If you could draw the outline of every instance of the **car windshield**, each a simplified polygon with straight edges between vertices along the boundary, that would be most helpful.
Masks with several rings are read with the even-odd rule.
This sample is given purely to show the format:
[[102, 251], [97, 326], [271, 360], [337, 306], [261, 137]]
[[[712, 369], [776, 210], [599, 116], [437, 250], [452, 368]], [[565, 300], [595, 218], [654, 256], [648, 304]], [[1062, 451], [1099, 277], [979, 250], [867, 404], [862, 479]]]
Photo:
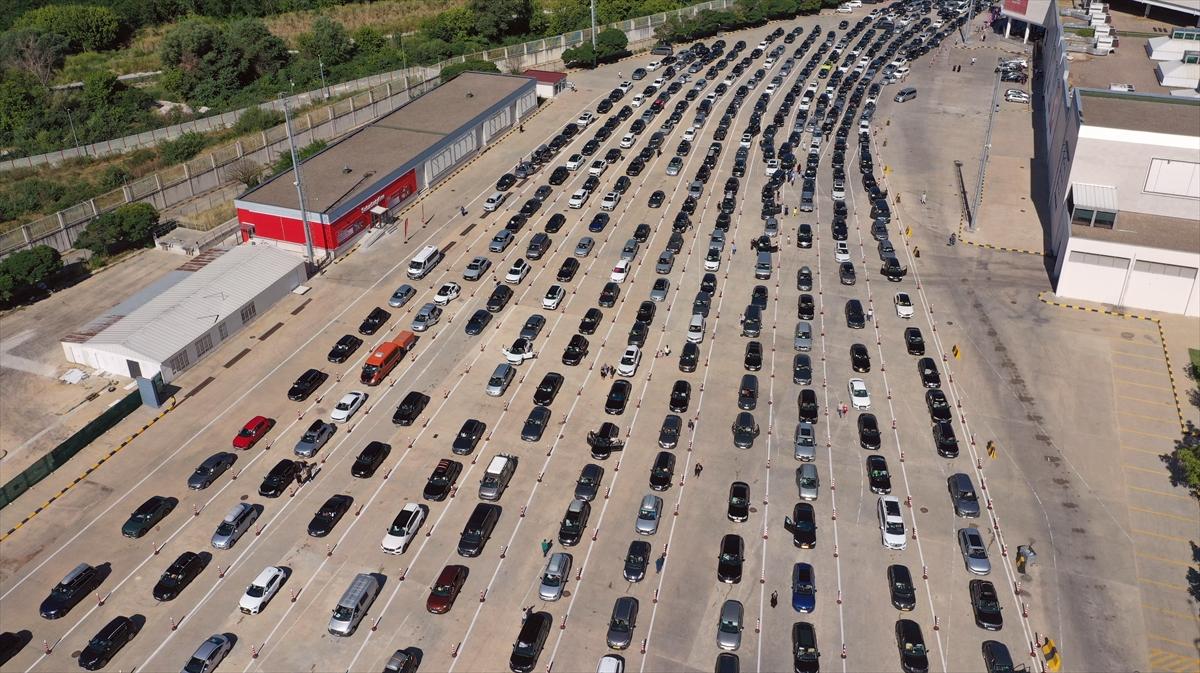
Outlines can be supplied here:
[[340, 622], [347, 622], [353, 617], [353, 611], [351, 608], [339, 605], [333, 612], [333, 619]]
[[735, 633], [738, 631], [736, 622], [729, 620], [725, 620], [721, 620], [719, 630], [725, 633]]
[[449, 596], [452, 590], [452, 584], [438, 584], [433, 587], [432, 592], [434, 595], [441, 596]]
[[886, 529], [889, 534], [898, 535], [902, 535], [904, 531], [903, 523], [897, 522], [888, 522], [886, 525]]
[[874, 469], [876, 470], [871, 470], [870, 475], [871, 478], [883, 478], [889, 476], [888, 472], [884, 470], [878, 469]]
[[183, 669], [183, 673], [204, 673], [207, 666], [207, 661], [197, 657], [192, 657]]
[[234, 525], [227, 522], [223, 522], [218, 525], [216, 532], [218, 535], [225, 536], [232, 534], [235, 529]]
[[246, 437], [250, 437], [254, 435], [254, 429], [249, 427], [245, 427], [239, 432], [239, 436]]
[[639, 511], [639, 519], [646, 520], [653, 520], [657, 517], [653, 509], [644, 508]]
[[406, 534], [406, 529], [409, 521], [406, 515], [399, 520], [393, 523], [393, 524], [389, 530], [389, 534], [396, 536], [401, 536]]
[[265, 587], [253, 584], [248, 587], [246, 594], [247, 597], [255, 598], [259, 598], [264, 596], [265, 592]]

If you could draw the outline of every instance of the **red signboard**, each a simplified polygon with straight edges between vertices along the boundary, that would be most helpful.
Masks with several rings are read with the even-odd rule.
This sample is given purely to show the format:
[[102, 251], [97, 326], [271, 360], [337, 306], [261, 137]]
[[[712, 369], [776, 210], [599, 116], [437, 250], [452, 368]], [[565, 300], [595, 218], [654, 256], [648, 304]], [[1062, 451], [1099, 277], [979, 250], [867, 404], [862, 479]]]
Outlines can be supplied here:
[[1013, 14], [1024, 16], [1027, 14], [1028, 8], [1028, 0], [1003, 0], [1003, 7], [1006, 12]]

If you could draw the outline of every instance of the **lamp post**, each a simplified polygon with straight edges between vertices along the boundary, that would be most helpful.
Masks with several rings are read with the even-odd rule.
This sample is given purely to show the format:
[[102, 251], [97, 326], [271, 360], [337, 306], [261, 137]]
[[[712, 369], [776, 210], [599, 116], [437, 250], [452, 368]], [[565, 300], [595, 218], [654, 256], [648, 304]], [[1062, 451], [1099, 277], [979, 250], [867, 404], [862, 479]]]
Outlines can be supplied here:
[[285, 125], [293, 164], [294, 182], [297, 192], [302, 227], [304, 232], [306, 251], [306, 260], [310, 266], [315, 265], [313, 244], [311, 230], [307, 217], [304, 194], [301, 180], [300, 163], [294, 139], [290, 117], [290, 112], [286, 97], [283, 101], [285, 119]]
[[323, 60], [319, 54], [318, 60], [319, 62], [320, 77], [322, 82], [322, 87], [323, 99], [329, 99], [329, 94], [326, 82], [323, 67]]
[[[79, 150], [79, 140], [73, 122], [73, 117], [69, 106], [66, 110], [68, 115], [69, 123], [74, 141], [76, 150]], [[85, 156], [87, 155], [87, 151], [85, 146], [84, 151]]]

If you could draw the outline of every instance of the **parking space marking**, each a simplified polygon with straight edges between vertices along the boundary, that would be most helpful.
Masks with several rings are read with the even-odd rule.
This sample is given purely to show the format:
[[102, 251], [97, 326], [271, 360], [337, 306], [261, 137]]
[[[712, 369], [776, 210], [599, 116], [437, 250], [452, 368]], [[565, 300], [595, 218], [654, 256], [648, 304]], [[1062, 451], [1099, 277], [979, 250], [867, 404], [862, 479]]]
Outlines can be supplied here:
[[1132, 505], [1128, 505], [1128, 509], [1132, 511], [1139, 512], [1162, 517], [1175, 519], [1194, 524], [1200, 522], [1200, 518], [1184, 516], [1140, 507]]
[[1121, 463], [1122, 468], [1156, 475], [1157, 476], [1165, 476], [1165, 471], [1161, 469], [1150, 469], [1125, 463]]
[[1162, 370], [1128, 366], [1119, 364], [1113, 362], [1109, 365], [1115, 368], [1150, 373], [1158, 375], [1163, 374]]
[[1170, 393], [1171, 389], [1168, 387], [1143, 383], [1134, 381], [1121, 379], [1114, 377], [1115, 381], [1124, 385], [1132, 385]]
[[1197, 565], [1192, 562], [1187, 562], [1175, 560], [1153, 555], [1137, 552], [1134, 556], [1157, 562], [1170, 564], [1188, 568], [1193, 568]]
[[1119, 449], [1152, 455], [1158, 457], [1164, 456], [1164, 451], [1157, 451], [1143, 448], [1135, 447], [1124, 444], [1119, 444]]
[[1139, 582], [1162, 587], [1174, 591], [1180, 591], [1185, 592], [1189, 590], [1189, 587], [1185, 585], [1169, 583], [1147, 578], [1140, 576], [1135, 577]]
[[1195, 498], [1191, 496], [1186, 496], [1175, 493], [1152, 489], [1144, 488], [1130, 485], [1126, 485], [1128, 489], [1153, 494], [1159, 496], [1175, 498], [1191, 503], [1195, 503]]
[[1143, 529], [1131, 528], [1130, 532], [1135, 534], [1144, 535], [1186, 543], [1193, 543], [1193, 540], [1183, 537], [1149, 531]]
[[1178, 437], [1142, 431], [1135, 428], [1129, 428], [1118, 425], [1119, 430], [1123, 432], [1129, 432], [1142, 435], [1175, 442], [1179, 439]]
[[1165, 609], [1159, 606], [1143, 602], [1142, 605], [1145, 609], [1162, 614], [1166, 616], [1193, 622], [1200, 623], [1200, 618], [1195, 614], [1186, 613]]
[[1127, 411], [1117, 410], [1117, 415], [1127, 416], [1145, 419], [1156, 422], [1170, 422], [1165, 419], [1156, 416], [1152, 416], [1144, 414], [1140, 414]]
[[1196, 643], [1194, 642], [1188, 643], [1161, 636], [1154, 633], [1146, 633], [1146, 639], [1163, 642], [1188, 648], [1196, 648]]
[[1161, 363], [1162, 359], [1161, 354], [1153, 356], [1137, 353], [1131, 353], [1118, 350], [1110, 350], [1111, 355], [1116, 355], [1139, 358], [1146, 359]]
[[1194, 673], [1200, 669], [1200, 658], [1172, 653], [1156, 648], [1151, 648], [1149, 652], [1149, 662], [1154, 670], [1162, 670], [1174, 673]]
[[1174, 406], [1173, 402], [1168, 402], [1156, 400], [1151, 400], [1140, 398], [1120, 395], [1116, 396], [1119, 399], [1129, 400], [1138, 403], [1151, 404], [1170, 407]]

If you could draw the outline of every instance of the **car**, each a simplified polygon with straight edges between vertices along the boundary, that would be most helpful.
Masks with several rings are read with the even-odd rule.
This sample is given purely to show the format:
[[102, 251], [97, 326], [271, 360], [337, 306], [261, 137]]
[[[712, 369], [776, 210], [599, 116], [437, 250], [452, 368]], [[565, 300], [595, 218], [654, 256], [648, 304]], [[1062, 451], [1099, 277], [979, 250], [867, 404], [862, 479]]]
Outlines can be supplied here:
[[193, 654], [182, 670], [188, 673], [209, 673], [215, 670], [226, 657], [233, 647], [233, 640], [228, 636], [221, 634], [214, 634], [204, 641]]
[[485, 309], [477, 309], [468, 320], [464, 330], [466, 334], [473, 336], [481, 334], [491, 320], [491, 313]]
[[650, 196], [648, 200], [648, 207], [653, 208], [660, 208], [664, 202], [666, 197], [663, 190], [655, 190]]
[[435, 294], [433, 299], [434, 303], [440, 306], [444, 306], [454, 299], [458, 297], [461, 291], [461, 286], [455, 282], [447, 282], [442, 285]]
[[148, 499], [133, 512], [122, 527], [122, 535], [134, 539], [140, 538], [153, 528], [174, 509], [178, 501], [176, 498], [155, 495]]
[[427, 509], [415, 503], [406, 504], [394, 519], [381, 541], [381, 548], [386, 553], [396, 555], [406, 552], [426, 518]]
[[579, 332], [589, 335], [594, 334], [603, 319], [603, 313], [597, 308], [591, 307], [585, 313], [578, 327]]
[[524, 337], [518, 337], [510, 346], [502, 348], [501, 351], [505, 356], [507, 362], [514, 365], [520, 364], [526, 360], [532, 359], [536, 357], [532, 340]]
[[609, 162], [604, 159], [596, 159], [590, 164], [588, 170], [588, 174], [598, 178], [604, 174], [609, 164]]
[[835, 245], [834, 258], [836, 262], [840, 263], [849, 262], [851, 258], [847, 242], [843, 241], [837, 241]]
[[53, 587], [49, 595], [40, 605], [39, 613], [42, 618], [49, 620], [55, 620], [63, 617], [92, 591], [102, 583], [106, 574], [98, 568], [85, 563], [80, 563], [74, 568], [58, 583]]
[[568, 201], [568, 207], [572, 209], [579, 209], [583, 207], [590, 196], [590, 191], [583, 188], [581, 188], [573, 192]]
[[542, 651], [554, 621], [553, 617], [549, 612], [539, 611], [528, 615], [524, 621], [513, 645], [509, 663], [510, 670], [516, 673], [528, 673], [534, 669]]
[[452, 493], [455, 488], [455, 483], [462, 470], [462, 464], [456, 461], [445, 459], [440, 459], [432, 471], [422, 492], [423, 499], [433, 501], [442, 501]]
[[332, 421], [337, 422], [347, 422], [362, 406], [369, 396], [366, 393], [359, 391], [352, 391], [344, 395], [334, 407], [330, 415]]
[[850, 358], [853, 371], [861, 373], [869, 372], [871, 368], [871, 364], [869, 352], [866, 346], [860, 343], [851, 344], [850, 351]]
[[752, 374], [744, 374], [740, 383], [737, 404], [739, 409], [748, 410], [752, 410], [756, 408], [759, 391], [758, 380], [756, 376]]
[[713, 247], [708, 250], [704, 260], [704, 270], [713, 272], [720, 270], [721, 252], [720, 248]]
[[691, 388], [690, 383], [685, 380], [677, 380], [673, 385], [670, 395], [669, 409], [674, 412], [683, 413], [687, 411], [690, 402]]
[[632, 384], [628, 381], [619, 378], [612, 383], [605, 402], [604, 410], [606, 414], [615, 415], [619, 415], [623, 414], [632, 392]]
[[617, 262], [610, 273], [610, 280], [615, 283], [621, 283], [625, 281], [629, 272], [631, 264], [629, 261], [622, 259]]
[[565, 297], [566, 293], [565, 289], [560, 285], [555, 284], [550, 287], [543, 298], [542, 303], [543, 308], [550, 310], [556, 310]]
[[79, 652], [77, 660], [80, 667], [86, 670], [99, 670], [106, 667], [115, 655], [128, 643], [135, 637], [139, 630], [136, 622], [129, 617], [119, 616], [109, 621], [96, 635], [91, 638], [86, 646]]
[[595, 246], [595, 242], [593, 238], [589, 236], [584, 236], [578, 242], [574, 250], [574, 255], [580, 257], [587, 257], [591, 252]]
[[584, 466], [581, 471], [574, 490], [574, 498], [582, 501], [589, 502], [595, 499], [598, 494], [598, 491], [603, 478], [604, 471], [602, 467], [593, 463], [589, 463]]
[[411, 327], [412, 331], [417, 332], [424, 332], [439, 322], [443, 311], [440, 307], [430, 302], [423, 305], [418, 311], [412, 320]]
[[816, 641], [816, 631], [812, 624], [805, 622], [794, 622], [792, 628], [793, 670], [797, 673], [818, 673], [820, 653]]
[[716, 638], [716, 645], [722, 650], [737, 650], [741, 643], [741, 633], [743, 629], [743, 617], [744, 613], [742, 604], [735, 600], [725, 600], [720, 610]]
[[583, 358], [587, 356], [589, 349], [589, 342], [583, 335], [577, 334], [572, 336], [567, 346], [565, 347], [562, 359], [563, 364], [570, 366], [576, 366], [580, 364]]
[[917, 367], [923, 386], [930, 389], [939, 388], [941, 383], [940, 376], [936, 363], [932, 358], [926, 357], [921, 357], [917, 363]]
[[548, 407], [538, 405], [533, 407], [528, 415], [521, 432], [521, 441], [534, 442], [540, 441], [550, 421], [551, 413]]
[[600, 203], [600, 209], [604, 211], [614, 211], [620, 201], [621, 195], [619, 191], [610, 191], [604, 195]]
[[947, 478], [947, 486], [956, 516], [968, 518], [978, 517], [981, 512], [978, 497], [969, 475], [965, 473], [954, 473]]
[[454, 454], [459, 455], [468, 455], [472, 453], [485, 433], [487, 427], [485, 423], [476, 419], [470, 418], [464, 422], [452, 443], [451, 449]]
[[740, 583], [742, 576], [742, 571], [744, 560], [744, 544], [741, 536], [734, 534], [725, 534], [720, 543], [717, 568], [717, 577], [720, 582], [728, 584], [735, 584]]
[[635, 375], [641, 360], [641, 351], [639, 347], [630, 345], [625, 350], [618, 363], [617, 370], [618, 375], [626, 377], [631, 377]]
[[206, 488], [236, 462], [238, 455], [228, 452], [218, 452], [205, 459], [193, 472], [189, 477], [187, 482], [188, 488], [195, 490], [201, 490]]
[[814, 570], [812, 565], [807, 563], [794, 563], [792, 571], [792, 608], [798, 612], [811, 614], [815, 609], [815, 595], [816, 591]]
[[896, 609], [904, 611], [911, 611], [915, 609], [916, 603], [916, 591], [910, 571], [905, 565], [893, 564], [888, 567], [886, 572], [891, 603]]
[[798, 308], [798, 318], [807, 321], [813, 320], [815, 316], [815, 302], [812, 294], [800, 294], [797, 304]]
[[259, 495], [269, 498], [280, 497], [289, 485], [297, 481], [301, 471], [300, 462], [289, 459], [280, 459], [272, 468], [264, 478], [258, 490]]
[[496, 184], [496, 189], [503, 192], [508, 190], [515, 185], [518, 180], [516, 176], [511, 173], [504, 173], [498, 180]]
[[426, 610], [433, 614], [444, 614], [450, 611], [464, 584], [469, 575], [469, 570], [466, 566], [450, 564], [443, 568], [431, 587], [426, 603]]
[[763, 362], [763, 348], [761, 342], [756, 340], [752, 340], [747, 342], [745, 349], [743, 361], [744, 368], [748, 371], [757, 371], [761, 370]]
[[912, 302], [907, 293], [901, 292], [894, 295], [894, 304], [897, 317], [907, 319], [914, 317], [914, 310]]
[[810, 388], [802, 388], [798, 397], [798, 409], [800, 419], [806, 421], [815, 425], [818, 421], [819, 417], [819, 404], [814, 390]]
[[151, 591], [155, 601], [166, 602], [175, 599], [199, 574], [207, 566], [207, 557], [190, 551], [185, 551], [164, 571]]
[[498, 191], [490, 195], [484, 202], [482, 206], [484, 212], [494, 212], [501, 206], [508, 196], [508, 192]]
[[806, 292], [812, 290], [812, 270], [807, 266], [802, 266], [797, 273], [797, 289]]
[[359, 333], [365, 335], [373, 335], [383, 326], [390, 317], [391, 313], [379, 307], [375, 307], [362, 322], [358, 329]]
[[534, 314], [527, 318], [519, 333], [519, 337], [532, 341], [540, 334], [546, 323], [545, 317], [539, 314]]
[[839, 279], [841, 284], [849, 286], [854, 285], [856, 281], [856, 273], [852, 262], [844, 262], [839, 265]]
[[289, 400], [296, 401], [302, 401], [308, 398], [329, 376], [317, 369], [309, 369], [298, 377], [289, 390], [287, 395]]
[[891, 491], [891, 477], [886, 459], [881, 455], [873, 454], [866, 457], [866, 471], [868, 479], [868, 484], [871, 491], [877, 494], [889, 494]]
[[936, 450], [939, 455], [946, 458], [953, 458], [957, 457], [959, 452], [958, 443], [951, 422], [940, 423], [936, 422], [932, 424], [931, 429]]
[[430, 401], [430, 397], [417, 391], [409, 391], [401, 401], [394, 413], [392, 417], [392, 422], [397, 425], [404, 426], [411, 426]]
[[908, 354], [919, 356], [924, 355], [925, 351], [925, 346], [923, 336], [919, 328], [913, 327], [909, 327], [904, 330], [904, 338]]
[[567, 546], [577, 545], [581, 540], [591, 512], [591, 506], [587, 501], [573, 499], [569, 505], [561, 521], [557, 537], [560, 544]]
[[580, 267], [579, 261], [572, 257], [564, 259], [556, 275], [556, 280], [561, 283], [571, 282]]
[[215, 529], [210, 541], [211, 545], [217, 549], [231, 549], [245, 532], [250, 528], [260, 515], [263, 507], [247, 502], [239, 502], [229, 511]]
[[807, 462], [800, 465], [795, 472], [799, 495], [802, 500], [816, 500], [819, 495], [819, 476], [815, 463], [811, 462]]
[[1026, 103], [1027, 104], [1031, 102], [1031, 97], [1028, 93], [1018, 89], [1008, 89], [1005, 93], [1004, 97], [1006, 102]]
[[976, 625], [983, 629], [991, 631], [1000, 631], [1003, 625], [1002, 610], [996, 588], [990, 581], [976, 579], [969, 582], [969, 591], [974, 618]]
[[865, 329], [865, 315], [860, 301], [856, 299], [847, 300], [845, 307], [846, 326], [851, 329]]
[[557, 233], [566, 222], [566, 216], [561, 213], [556, 213], [547, 220], [545, 227], [545, 233]]
[[795, 503], [792, 517], [785, 517], [785, 529], [792, 533], [794, 547], [808, 549], [814, 548], [816, 544], [816, 525], [815, 510], [811, 504], [805, 502]]
[[857, 421], [857, 428], [859, 439], [860, 447], [869, 450], [878, 450], [881, 445], [881, 434], [877, 420], [873, 414], [867, 413], [859, 414]]
[[848, 383], [848, 389], [851, 405], [854, 409], [861, 410], [866, 410], [870, 408], [871, 402], [869, 394], [864, 380], [859, 378], [851, 378]]
[[370, 478], [390, 453], [390, 445], [382, 442], [371, 441], [357, 456], [351, 468], [351, 475], [358, 478]]
[[748, 520], [750, 509], [750, 489], [747, 483], [740, 481], [731, 482], [728, 498], [727, 509], [727, 517], [730, 521], [737, 522], [744, 522]]
[[246, 450], [252, 448], [274, 425], [274, 420], [261, 416], [256, 416], [247, 422], [232, 440], [232, 444], [233, 448]]
[[663, 502], [661, 498], [655, 495], [647, 494], [643, 498], [640, 504], [635, 524], [635, 531], [641, 535], [652, 535], [656, 533], [659, 525]]
[[250, 584], [239, 601], [239, 609], [242, 613], [252, 615], [259, 614], [276, 594], [287, 578], [287, 574], [284, 569], [276, 566], [267, 566]]
[[517, 258], [510, 267], [504, 278], [505, 282], [512, 284], [517, 284], [522, 282], [529, 273], [531, 268], [528, 262], [523, 258]]
[[986, 575], [990, 573], [991, 567], [987, 552], [986, 546], [978, 529], [974, 527], [965, 527], [959, 529], [957, 533], [959, 548], [963, 558], [965, 566], [970, 573], [978, 575]]
[[348, 495], [337, 494], [330, 497], [318, 510], [314, 515], [307, 528], [307, 534], [312, 537], [324, 537], [329, 534], [348, 510], [353, 503], [353, 498]]
[[630, 542], [624, 561], [623, 576], [627, 582], [638, 582], [645, 578], [646, 573], [652, 548], [648, 542], [640, 540], [635, 540]]
[[569, 578], [573, 560], [570, 554], [563, 552], [558, 552], [550, 555], [541, 577], [539, 589], [539, 598], [544, 601], [557, 601], [563, 596], [565, 586]]
[[503, 253], [515, 239], [515, 234], [507, 228], [496, 233], [489, 243], [488, 248], [490, 252], [497, 253]]
[[805, 421], [799, 421], [796, 426], [794, 434], [794, 458], [799, 461], [804, 462], [811, 462], [815, 460], [816, 454], [816, 442], [815, 431], [812, 423]]
[[363, 340], [351, 335], [344, 335], [335, 344], [327, 355], [327, 361], [334, 363], [343, 363], [362, 345]]
[[649, 485], [652, 490], [659, 491], [665, 491], [671, 487], [673, 479], [676, 459], [674, 455], [668, 451], [660, 451], [656, 456], [650, 470]]
[[635, 316], [635, 323], [642, 323], [648, 327], [652, 323], [656, 313], [657, 305], [651, 301], [647, 300], [640, 303]]
[[677, 176], [682, 171], [684, 162], [682, 156], [675, 156], [670, 159], [666, 168], [666, 174], [669, 176]]
[[416, 289], [408, 284], [403, 284], [394, 291], [389, 299], [388, 304], [390, 307], [399, 308], [407, 304], [416, 293]]
[[610, 648], [620, 650], [628, 648], [633, 643], [633, 634], [636, 624], [639, 606], [639, 602], [636, 598], [628, 596], [622, 596], [615, 601], [609, 623], [606, 639], [606, 643]]
[[902, 670], [906, 673], [926, 673], [929, 669], [927, 652], [920, 626], [914, 621], [906, 619], [901, 619], [896, 622], [895, 630], [897, 646], [899, 651]]
[[672, 271], [675, 258], [675, 254], [669, 250], [664, 250], [660, 255], [657, 260], [655, 268], [656, 273], [662, 275], [668, 274]]
[[533, 397], [533, 401], [535, 405], [549, 406], [553, 402], [561, 387], [564, 380], [563, 376], [556, 372], [548, 372], [542, 379], [535, 390]]
[[905, 550], [907, 545], [907, 538], [899, 500], [892, 495], [879, 496], [877, 503], [877, 512], [881, 534], [882, 543], [884, 547], [896, 550]]
[[497, 285], [489, 296], [485, 308], [490, 313], [497, 313], [504, 309], [514, 293], [512, 289], [506, 285]]
[[812, 381], [812, 370], [811, 357], [803, 353], [799, 353], [793, 356], [793, 382], [800, 385], [809, 385]]

